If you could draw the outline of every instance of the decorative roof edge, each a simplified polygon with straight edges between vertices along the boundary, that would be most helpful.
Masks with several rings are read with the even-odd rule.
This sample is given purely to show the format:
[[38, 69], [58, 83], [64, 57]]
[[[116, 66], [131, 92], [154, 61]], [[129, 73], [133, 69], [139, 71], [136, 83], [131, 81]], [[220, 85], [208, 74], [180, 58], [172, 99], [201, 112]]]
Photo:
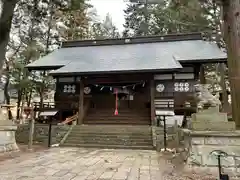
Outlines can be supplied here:
[[151, 43], [162, 42], [168, 42], [177, 41], [196, 40], [203, 40], [203, 34], [198, 32], [197, 33], [193, 33], [175, 34], [171, 34], [165, 35], [159, 36], [161, 35], [155, 36], [150, 36], [130, 37], [123, 38], [107, 39], [89, 40], [69, 41], [62, 42], [62, 48], [75, 47], [97, 46], [112, 45], [116, 45], [135, 44]]

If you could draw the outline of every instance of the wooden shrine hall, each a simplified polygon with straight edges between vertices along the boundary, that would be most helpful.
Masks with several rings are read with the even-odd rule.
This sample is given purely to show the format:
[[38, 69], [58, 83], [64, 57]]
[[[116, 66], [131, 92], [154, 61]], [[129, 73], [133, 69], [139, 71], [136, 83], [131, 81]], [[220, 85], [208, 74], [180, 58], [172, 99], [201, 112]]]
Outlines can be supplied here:
[[193, 98], [194, 94], [194, 85], [198, 83], [201, 66], [206, 63], [226, 63], [226, 54], [219, 49], [215, 43], [204, 41], [201, 33], [192, 33], [190, 34], [181, 34], [160, 36], [136, 37], [115, 39], [93, 40], [71, 41], [63, 42], [61, 47], [53, 52], [27, 65], [28, 71], [49, 71], [49, 74], [56, 79], [56, 86], [54, 103], [50, 105], [46, 103], [41, 107], [36, 105], [35, 110], [47, 116], [53, 116], [57, 122], [62, 122], [67, 118], [76, 115], [78, 124], [117, 124], [150, 125], [155, 123], [155, 109], [162, 109], [172, 110], [177, 114], [182, 114], [195, 111], [195, 106]]

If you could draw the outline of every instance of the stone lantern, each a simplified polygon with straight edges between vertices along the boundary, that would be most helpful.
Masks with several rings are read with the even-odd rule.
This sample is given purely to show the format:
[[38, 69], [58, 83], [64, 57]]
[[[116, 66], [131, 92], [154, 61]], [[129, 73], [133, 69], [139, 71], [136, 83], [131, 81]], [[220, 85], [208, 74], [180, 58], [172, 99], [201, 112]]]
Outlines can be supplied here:
[[15, 137], [15, 133], [17, 129], [17, 126], [13, 121], [9, 120], [6, 113], [3, 113], [2, 108], [4, 108], [8, 109], [14, 107], [14, 105], [1, 105], [0, 110], [0, 152], [17, 151], [19, 150], [18, 146], [17, 146]]

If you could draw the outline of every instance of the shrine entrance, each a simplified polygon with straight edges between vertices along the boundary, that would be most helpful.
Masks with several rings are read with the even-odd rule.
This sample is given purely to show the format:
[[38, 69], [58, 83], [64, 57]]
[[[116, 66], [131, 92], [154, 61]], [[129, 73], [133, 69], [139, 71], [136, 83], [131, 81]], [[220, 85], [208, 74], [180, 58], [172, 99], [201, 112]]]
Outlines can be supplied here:
[[137, 120], [141, 124], [150, 124], [150, 98], [149, 87], [147, 82], [138, 82], [136, 83], [124, 83], [104, 84], [92, 85], [91, 92], [92, 97], [91, 98], [91, 105], [86, 116], [85, 115], [84, 124], [117, 124], [115, 123], [122, 124], [137, 124]]

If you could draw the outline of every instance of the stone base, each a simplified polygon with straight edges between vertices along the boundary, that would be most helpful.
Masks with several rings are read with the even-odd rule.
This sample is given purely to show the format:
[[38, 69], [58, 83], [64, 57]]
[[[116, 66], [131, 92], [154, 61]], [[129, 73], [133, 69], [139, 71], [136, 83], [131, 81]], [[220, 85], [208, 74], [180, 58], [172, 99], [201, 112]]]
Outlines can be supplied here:
[[205, 110], [204, 111], [193, 114], [192, 113], [191, 119], [192, 117], [191, 125], [190, 129], [194, 131], [234, 131], [236, 126], [235, 127], [235, 122], [229, 122], [226, 113], [222, 113], [218, 112], [212, 108]]
[[15, 143], [10, 144], [0, 145], [0, 153], [5, 152], [15, 151], [19, 151], [18, 145]]
[[[219, 172], [218, 167], [199, 166], [189, 165], [185, 165], [184, 170], [182, 171], [189, 173], [189, 174], [194, 173], [199, 174], [203, 174], [216, 177], [216, 179], [218, 178], [219, 174]], [[227, 167], [222, 167], [222, 174], [226, 174], [229, 175], [230, 179], [233, 180], [239, 180], [240, 176], [238, 172], [239, 172], [239, 168]]]
[[229, 122], [219, 121], [219, 122], [203, 120], [204, 121], [192, 121], [192, 125], [191, 129], [193, 130], [202, 131], [234, 131], [236, 129], [235, 126], [235, 122]]
[[187, 157], [187, 164], [194, 167], [194, 166], [198, 167], [211, 168], [217, 167], [218, 162], [216, 157], [210, 153], [215, 150], [220, 150], [225, 152], [230, 156], [221, 158], [221, 163], [224, 170], [230, 173], [235, 176], [240, 175], [240, 131], [232, 131], [225, 132], [215, 131], [196, 131], [184, 130], [185, 138], [184, 140], [185, 146], [188, 150]]
[[0, 121], [0, 152], [18, 151], [19, 149], [16, 143], [15, 134], [16, 129], [17, 131], [17, 126], [12, 123], [12, 122], [8, 120], [9, 121]]

